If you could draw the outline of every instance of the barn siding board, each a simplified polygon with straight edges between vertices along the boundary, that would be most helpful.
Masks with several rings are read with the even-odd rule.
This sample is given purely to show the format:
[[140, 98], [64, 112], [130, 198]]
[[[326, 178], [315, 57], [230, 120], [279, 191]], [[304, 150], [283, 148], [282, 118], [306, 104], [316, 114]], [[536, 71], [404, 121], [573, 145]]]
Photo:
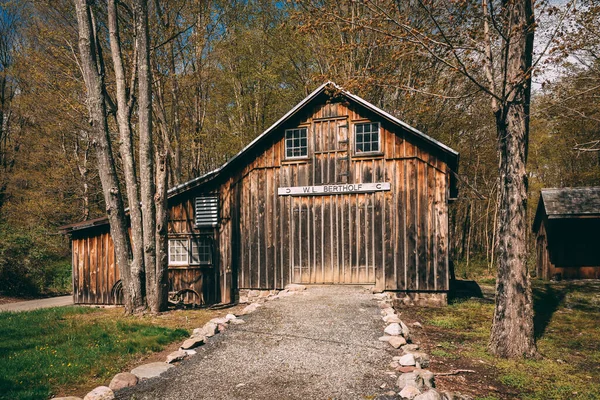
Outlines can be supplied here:
[[[231, 172], [170, 197], [168, 230], [171, 235], [209, 234], [213, 239], [215, 251], [212, 268], [185, 267], [169, 270], [170, 288], [201, 288], [205, 302], [229, 302], [235, 299], [237, 289], [280, 289], [290, 282], [354, 284], [361, 283], [375, 284], [378, 289], [398, 291], [448, 291], [448, 214], [447, 195], [450, 171], [444, 151], [400, 126], [382, 118], [353, 100], [341, 103], [323, 97], [306, 107], [304, 113], [286, 121], [229, 167]], [[81, 234], [72, 238], [74, 298], [76, 302], [112, 303], [111, 290], [118, 277], [111, 235], [104, 229], [98, 236]], [[372, 193], [308, 196], [278, 196], [278, 187], [349, 183], [370, 183], [388, 182], [392, 190]], [[218, 228], [198, 230], [194, 224], [194, 197], [211, 193], [219, 195], [220, 219]], [[380, 153], [355, 155], [355, 125], [364, 122], [380, 122]], [[285, 160], [285, 130], [306, 126], [309, 137], [308, 158]]]

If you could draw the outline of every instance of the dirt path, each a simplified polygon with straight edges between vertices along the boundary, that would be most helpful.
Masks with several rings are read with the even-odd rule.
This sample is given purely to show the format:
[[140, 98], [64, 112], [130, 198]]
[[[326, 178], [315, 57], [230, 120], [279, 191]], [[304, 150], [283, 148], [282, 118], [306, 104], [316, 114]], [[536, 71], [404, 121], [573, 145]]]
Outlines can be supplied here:
[[24, 311], [28, 311], [43, 308], [57, 307], [62, 306], [73, 305], [73, 297], [70, 295], [64, 296], [32, 300], [17, 302], [2, 304], [0, 304], [0, 312], [7, 311], [17, 312]]
[[301, 294], [266, 303], [254, 313], [244, 318], [247, 324], [233, 326], [198, 349], [198, 354], [157, 378], [146, 381], [135, 387], [117, 392], [117, 399], [329, 399], [355, 399], [374, 398], [392, 388], [395, 380], [384, 372], [392, 358], [389, 346], [377, 340], [382, 334], [383, 326], [377, 303], [369, 292], [362, 287], [332, 286], [328, 287], [311, 287]]

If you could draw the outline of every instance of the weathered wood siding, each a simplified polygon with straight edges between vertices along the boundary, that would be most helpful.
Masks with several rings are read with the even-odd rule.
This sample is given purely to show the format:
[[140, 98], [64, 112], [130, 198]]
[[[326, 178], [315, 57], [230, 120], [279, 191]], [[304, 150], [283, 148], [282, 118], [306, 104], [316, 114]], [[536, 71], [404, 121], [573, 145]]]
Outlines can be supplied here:
[[536, 270], [538, 278], [547, 280], [555, 278], [566, 279], [600, 279], [600, 252], [597, 245], [597, 233], [600, 229], [600, 218], [581, 218], [550, 220], [546, 217], [541, 223], [536, 234], [536, 247], [537, 261]]
[[[320, 283], [373, 283], [384, 290], [423, 291], [448, 291], [448, 242], [447, 199], [449, 172], [447, 165], [431, 153], [411, 135], [402, 131], [393, 132], [388, 124], [341, 103], [318, 105], [300, 120], [289, 122], [256, 157], [245, 165], [234, 181], [232, 193], [238, 204], [239, 214], [233, 218], [238, 226], [239, 245], [235, 245], [239, 288], [269, 289], [280, 288], [291, 282]], [[277, 187], [305, 186], [335, 183], [371, 183], [388, 181], [393, 189], [383, 192], [318, 196], [278, 196]], [[354, 123], [381, 122], [381, 154], [357, 157], [353, 152]], [[285, 160], [284, 129], [297, 127], [308, 127], [309, 155], [308, 160]]]

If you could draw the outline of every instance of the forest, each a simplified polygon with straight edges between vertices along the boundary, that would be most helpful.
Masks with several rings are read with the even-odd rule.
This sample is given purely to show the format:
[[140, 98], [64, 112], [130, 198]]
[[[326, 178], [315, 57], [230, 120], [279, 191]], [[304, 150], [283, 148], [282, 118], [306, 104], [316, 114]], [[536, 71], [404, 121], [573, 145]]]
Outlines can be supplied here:
[[[489, 79], [482, 57], [502, 49], [484, 47], [488, 33], [477, 1], [435, 1], [231, 0], [157, 0], [148, 2], [149, 59], [155, 146], [164, 146], [168, 159], [168, 188], [212, 170], [224, 163], [321, 83], [331, 80], [460, 152], [459, 199], [450, 206], [451, 256], [458, 278], [492, 278], [496, 276], [500, 195], [498, 130], [491, 105], [496, 99], [479, 82]], [[78, 17], [73, 0], [1, 1], [0, 8], [0, 280], [3, 294], [35, 296], [69, 292], [71, 286], [69, 239], [58, 232], [59, 225], [105, 216], [106, 208], [100, 183], [78, 41]], [[527, 201], [528, 235], [541, 187], [597, 186], [600, 181], [600, 7], [594, 0], [573, 1], [535, 1], [535, 40], [532, 57], [532, 86], [527, 167]], [[108, 103], [108, 127], [114, 147], [121, 143], [117, 108], [119, 75], [111, 58], [110, 4], [116, 5], [124, 72], [131, 86], [127, 91], [134, 144], [140, 142], [136, 127], [143, 121], [133, 104], [139, 101], [134, 87], [136, 54], [134, 10], [129, 1], [90, 1]], [[115, 151], [117, 174], [125, 176], [123, 157]], [[485, 20], [497, 23], [492, 0], [492, 15], [484, 14]], [[529, 250], [528, 263], [533, 266], [535, 254]], [[459, 53], [458, 64], [447, 61]], [[445, 42], [434, 37], [444, 31]]]

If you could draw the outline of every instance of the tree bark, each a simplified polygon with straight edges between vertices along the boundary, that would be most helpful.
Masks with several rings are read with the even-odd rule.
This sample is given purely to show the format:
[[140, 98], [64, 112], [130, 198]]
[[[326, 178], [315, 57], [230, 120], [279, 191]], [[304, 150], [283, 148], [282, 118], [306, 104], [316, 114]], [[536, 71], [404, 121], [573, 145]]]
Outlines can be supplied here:
[[[115, 76], [117, 108], [116, 116], [120, 141], [120, 152], [122, 161], [129, 208], [131, 232], [132, 250], [133, 257], [131, 263], [131, 284], [136, 286], [135, 291], [144, 292], [144, 262], [142, 214], [140, 203], [139, 189], [135, 164], [133, 138], [131, 122], [131, 115], [133, 104], [133, 94], [128, 92], [128, 88], [122, 54], [118, 20], [118, 14], [116, 0], [108, 0], [108, 20], [111, 52]], [[132, 77], [132, 87], [135, 81], [135, 72]], [[134, 55], [134, 71], [136, 67], [135, 53]]]
[[527, 180], [526, 169], [529, 128], [529, 110], [534, 28], [534, 16], [531, 0], [506, 1], [510, 34], [507, 45], [506, 58], [507, 95], [505, 101], [495, 113], [499, 146], [500, 166], [500, 188], [501, 192], [498, 243], [498, 268], [496, 288], [496, 303], [489, 345], [489, 350], [495, 355], [508, 358], [529, 357], [536, 355], [536, 349], [534, 337], [532, 295], [526, 262], [527, 204]]
[[134, 0], [134, 7], [136, 34], [136, 43], [138, 58], [138, 105], [139, 153], [143, 231], [144, 259], [146, 278], [146, 292], [148, 306], [152, 312], [161, 311], [157, 293], [156, 250], [156, 210], [154, 202], [155, 190], [155, 183], [152, 128], [152, 88], [150, 62], [150, 46], [148, 20], [148, 9], [147, 0]]
[[91, 11], [86, 0], [75, 0], [79, 37], [79, 47], [82, 70], [87, 92], [87, 105], [90, 115], [91, 131], [93, 135], [93, 145], [96, 151], [98, 167], [110, 228], [111, 236], [113, 240], [116, 258], [124, 288], [125, 308], [126, 312], [130, 313], [143, 306], [143, 294], [136, 290], [137, 286], [132, 284], [130, 277], [131, 248], [128, 233], [128, 229], [111, 146], [106, 111], [105, 86], [99, 63], [96, 36], [92, 21]]

